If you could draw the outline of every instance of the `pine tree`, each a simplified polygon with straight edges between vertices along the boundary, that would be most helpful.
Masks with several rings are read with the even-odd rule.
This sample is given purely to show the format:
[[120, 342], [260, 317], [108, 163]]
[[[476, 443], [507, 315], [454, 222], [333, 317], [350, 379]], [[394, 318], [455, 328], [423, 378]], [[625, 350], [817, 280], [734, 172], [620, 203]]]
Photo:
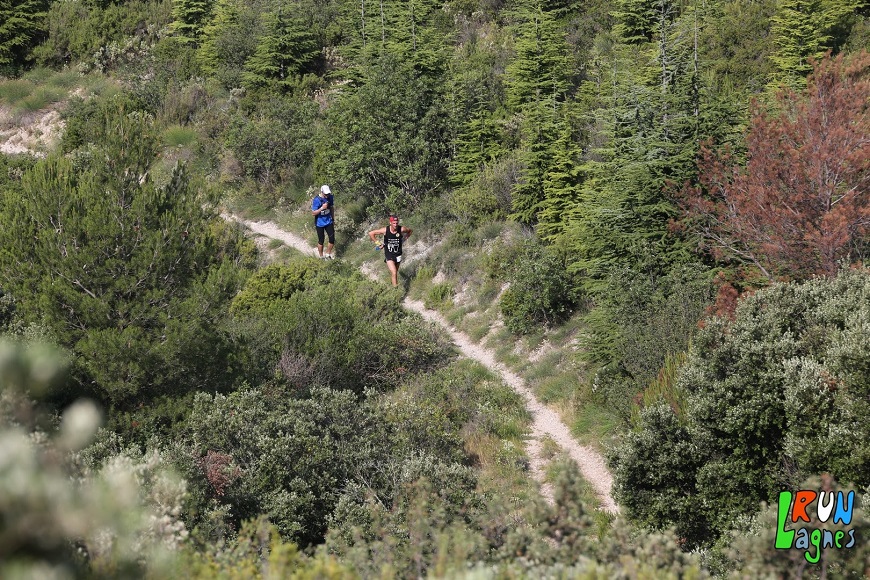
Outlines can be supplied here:
[[523, 137], [520, 148], [520, 158], [523, 168], [519, 181], [511, 191], [511, 218], [525, 224], [535, 224], [544, 199], [544, 181], [553, 160], [551, 146], [558, 134], [555, 115], [550, 100], [527, 106], [523, 130]]
[[544, 199], [537, 216], [538, 225], [537, 230], [538, 236], [549, 243], [558, 245], [565, 232], [566, 222], [566, 211], [575, 206], [579, 200], [579, 190], [582, 179], [582, 150], [569, 120], [563, 120], [558, 138], [553, 143], [549, 149], [552, 159], [543, 181], [543, 191]]
[[548, 100], [554, 108], [556, 103], [564, 100], [568, 87], [567, 73], [568, 69], [567, 47], [564, 32], [550, 13], [538, 9], [524, 14], [519, 27], [516, 45], [516, 56], [506, 68], [506, 102], [510, 110], [518, 111], [526, 104]]
[[17, 311], [24, 321], [45, 324], [74, 357], [75, 376], [80, 386], [107, 401], [121, 403], [145, 394], [181, 393], [208, 383], [210, 389], [226, 381], [226, 340], [216, 327], [220, 308], [235, 293], [240, 271], [233, 264], [239, 257], [238, 246], [221, 242], [214, 236], [221, 228], [211, 221], [181, 165], [174, 170], [166, 186], [156, 186], [148, 176], [157, 151], [157, 137], [145, 115], [107, 106], [101, 111], [99, 141], [91, 145], [91, 156], [76, 159], [56, 155], [39, 162], [23, 177], [21, 191], [5, 190], [0, 199], [0, 287], [15, 296]]
[[256, 38], [253, 34], [257, 27], [258, 19], [255, 9], [242, 0], [216, 0], [213, 18], [203, 27], [201, 41], [196, 56], [202, 71], [208, 75], [221, 77], [228, 86], [235, 86], [244, 64], [256, 49]]
[[48, 2], [44, 0], [21, 0], [17, 1], [7, 0], [0, 0], [0, 67], [23, 64], [27, 58], [28, 49], [34, 45], [39, 36], [42, 24], [47, 14]]
[[640, 44], [652, 41], [655, 33], [658, 16], [658, 5], [664, 0], [616, 0], [613, 15], [617, 21], [614, 32], [626, 42], [632, 44]]
[[558, 134], [556, 119], [568, 89], [567, 70], [567, 46], [562, 29], [551, 14], [539, 8], [520, 10], [521, 31], [516, 43], [516, 56], [508, 65], [505, 72], [506, 102], [509, 111], [516, 114], [521, 124], [520, 158], [523, 165], [522, 175], [511, 193], [511, 218], [526, 224], [534, 224], [541, 204], [544, 199], [543, 182], [552, 160], [550, 146]]
[[812, 69], [810, 59], [819, 59], [832, 47], [834, 39], [832, 32], [860, 7], [866, 4], [865, 0], [781, 0], [773, 17], [773, 33], [776, 50], [771, 58], [779, 71], [771, 88], [775, 90], [781, 82], [796, 89], [804, 84], [807, 76]]
[[286, 89], [292, 88], [302, 74], [311, 70], [319, 53], [317, 45], [310, 32], [301, 21], [288, 15], [284, 10], [279, 9], [277, 13], [267, 13], [263, 20], [264, 35], [260, 37], [255, 52], [246, 62], [243, 80], [249, 87], [277, 86]]
[[171, 29], [184, 44], [197, 44], [203, 28], [212, 12], [214, 0], [173, 0], [172, 16], [174, 20], [171, 25]]
[[485, 165], [497, 159], [503, 151], [500, 145], [501, 132], [496, 120], [491, 112], [481, 102], [476, 109], [459, 134], [454, 140], [455, 153], [450, 165], [450, 174], [452, 183], [457, 186], [467, 185]]

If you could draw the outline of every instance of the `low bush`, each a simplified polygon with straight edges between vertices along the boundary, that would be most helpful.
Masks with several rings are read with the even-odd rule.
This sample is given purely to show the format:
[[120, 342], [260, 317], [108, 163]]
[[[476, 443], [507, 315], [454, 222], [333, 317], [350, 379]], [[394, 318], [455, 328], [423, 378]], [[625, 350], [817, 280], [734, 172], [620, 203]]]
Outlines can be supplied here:
[[508, 279], [510, 285], [500, 298], [500, 308], [508, 328], [516, 334], [526, 334], [542, 326], [554, 324], [568, 317], [579, 302], [579, 291], [571, 276], [567, 273], [564, 261], [552, 250], [530, 239], [524, 243], [508, 267], [509, 272]]

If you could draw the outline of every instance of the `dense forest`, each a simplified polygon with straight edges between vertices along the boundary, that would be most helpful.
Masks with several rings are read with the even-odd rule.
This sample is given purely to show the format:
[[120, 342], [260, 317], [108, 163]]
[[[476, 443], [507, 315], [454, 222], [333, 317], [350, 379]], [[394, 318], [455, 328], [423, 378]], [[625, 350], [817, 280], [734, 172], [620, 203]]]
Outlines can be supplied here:
[[[39, 136], [28, 148], [0, 152], [0, 578], [422, 578], [841, 578], [870, 576], [870, 340], [870, 3], [866, 0], [198, 0], [0, 0], [0, 141], [20, 127]], [[573, 436], [606, 454], [619, 514], [604, 512], [575, 464], [550, 448], [553, 502], [542, 497], [523, 448], [531, 419], [522, 397], [491, 372], [459, 352], [442, 331], [402, 307], [406, 296], [418, 298], [496, 354], [569, 424]], [[269, 219], [314, 241], [310, 199], [324, 182], [336, 193], [337, 260], [321, 260], [248, 237], [229, 215]], [[360, 273], [374, 259], [367, 234], [394, 212], [415, 232], [398, 289]], [[821, 491], [853, 500], [831, 521], [813, 506], [802, 523], [780, 492]]]

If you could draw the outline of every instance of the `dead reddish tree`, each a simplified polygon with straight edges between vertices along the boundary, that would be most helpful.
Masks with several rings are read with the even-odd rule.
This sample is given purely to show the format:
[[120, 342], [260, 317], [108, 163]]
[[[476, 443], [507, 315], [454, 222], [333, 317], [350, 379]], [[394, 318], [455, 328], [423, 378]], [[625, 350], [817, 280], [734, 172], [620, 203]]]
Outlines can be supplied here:
[[850, 57], [825, 58], [815, 64], [806, 91], [783, 90], [778, 96], [779, 110], [771, 115], [754, 103], [747, 139], [746, 165], [737, 164], [729, 152], [703, 149], [699, 163], [700, 188], [686, 187], [681, 196], [688, 220], [702, 235], [707, 245], [717, 257], [729, 256], [755, 265], [769, 278], [803, 278], [816, 274], [834, 274], [842, 261], [863, 258], [868, 246], [867, 234], [870, 223], [870, 113], [870, 54], [862, 52]]

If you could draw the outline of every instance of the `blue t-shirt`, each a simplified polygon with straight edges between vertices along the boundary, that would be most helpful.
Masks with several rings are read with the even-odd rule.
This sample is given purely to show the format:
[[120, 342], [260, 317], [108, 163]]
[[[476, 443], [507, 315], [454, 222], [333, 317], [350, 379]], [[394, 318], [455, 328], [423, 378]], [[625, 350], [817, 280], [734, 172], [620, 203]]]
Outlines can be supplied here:
[[329, 207], [321, 212], [321, 213], [315, 216], [315, 225], [318, 227], [322, 227], [327, 226], [333, 223], [333, 219], [334, 199], [332, 194], [327, 194], [325, 199], [319, 195], [314, 198], [312, 202], [312, 211], [317, 211], [323, 204], [328, 203]]

